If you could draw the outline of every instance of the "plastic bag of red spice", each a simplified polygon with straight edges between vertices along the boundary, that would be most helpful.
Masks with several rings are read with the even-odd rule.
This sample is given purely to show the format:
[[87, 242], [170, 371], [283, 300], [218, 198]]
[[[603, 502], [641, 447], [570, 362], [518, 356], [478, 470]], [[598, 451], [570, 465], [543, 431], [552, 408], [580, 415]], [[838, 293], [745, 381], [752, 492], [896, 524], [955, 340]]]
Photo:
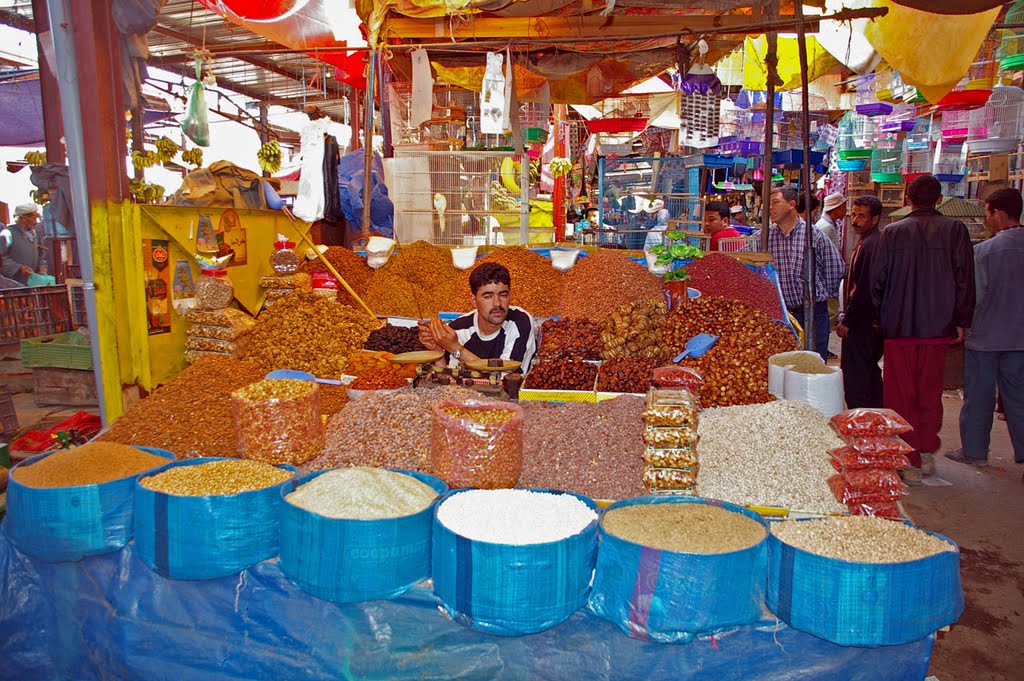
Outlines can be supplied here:
[[904, 520], [897, 502], [893, 501], [887, 502], [876, 502], [856, 504], [852, 504], [848, 507], [852, 515], [872, 516], [895, 520]]
[[878, 469], [901, 470], [910, 467], [910, 461], [905, 454], [868, 454], [856, 451], [850, 447], [843, 447], [833, 450], [830, 454], [830, 460], [834, 468], [838, 471], [874, 468]]
[[892, 489], [865, 491], [859, 490], [848, 483], [841, 473], [828, 478], [828, 484], [837, 500], [846, 505], [862, 504], [876, 502], [897, 501], [906, 495], [908, 491], [904, 485]]
[[843, 438], [849, 448], [862, 454], [875, 455], [886, 455], [909, 454], [914, 451], [912, 447], [899, 437], [891, 436], [872, 437], [854, 436]]
[[879, 409], [858, 408], [846, 410], [835, 415], [830, 419], [833, 427], [839, 435], [845, 438], [853, 436], [894, 436], [913, 430], [912, 426], [901, 416], [896, 412], [890, 409]]
[[895, 489], [902, 489], [903, 484], [897, 472], [891, 469], [868, 468], [864, 469], [845, 469], [842, 474], [848, 485], [855, 488], [860, 492], [882, 492]]
[[698, 395], [704, 383], [704, 378], [698, 370], [691, 367], [672, 365], [655, 368], [653, 375], [653, 383], [660, 388], [684, 388], [688, 390], [694, 395]]

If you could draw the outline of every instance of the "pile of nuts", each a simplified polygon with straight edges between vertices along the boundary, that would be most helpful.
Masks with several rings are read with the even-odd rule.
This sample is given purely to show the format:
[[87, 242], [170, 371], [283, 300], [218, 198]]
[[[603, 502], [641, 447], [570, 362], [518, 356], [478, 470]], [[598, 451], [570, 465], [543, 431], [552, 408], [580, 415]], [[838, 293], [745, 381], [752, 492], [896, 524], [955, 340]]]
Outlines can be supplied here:
[[762, 403], [769, 402], [767, 361], [772, 355], [797, 349], [798, 343], [790, 330], [772, 321], [760, 311], [744, 303], [715, 296], [704, 296], [689, 300], [680, 309], [672, 311], [666, 318], [665, 345], [671, 355], [681, 352], [685, 347], [686, 342], [701, 332], [719, 336], [717, 343], [702, 357], [695, 359], [683, 359], [682, 364], [696, 368], [705, 379], [698, 398], [704, 407]]
[[564, 275], [562, 297], [559, 311], [562, 318], [589, 320], [599, 323], [619, 309], [635, 301], [662, 295], [662, 281], [643, 266], [631, 260], [625, 255], [609, 249], [602, 249], [582, 258]]
[[389, 324], [385, 325], [371, 332], [364, 345], [366, 350], [385, 351], [395, 354], [425, 350], [418, 337], [418, 331], [416, 327], [400, 327]]
[[296, 272], [292, 274], [269, 276], [260, 276], [259, 285], [265, 289], [265, 296], [266, 304], [269, 305], [298, 290], [311, 290], [311, 278], [309, 274], [304, 272]]
[[356, 390], [390, 390], [404, 387], [409, 384], [407, 378], [401, 373], [389, 365], [370, 369], [362, 373], [349, 387]]
[[[516, 246], [496, 249], [478, 259], [477, 265], [487, 262], [495, 262], [504, 266], [509, 270], [511, 282], [510, 290], [512, 304], [522, 308], [535, 317], [549, 317], [556, 314], [562, 287], [562, 276], [545, 257], [524, 247]], [[469, 278], [472, 268], [461, 273], [448, 309], [452, 311], [471, 311]]]
[[179, 465], [152, 476], [140, 478], [139, 484], [146, 489], [170, 495], [185, 496], [213, 496], [230, 495], [263, 489], [277, 485], [293, 477], [293, 473], [261, 462], [248, 460], [221, 460], [192, 465]]
[[125, 444], [149, 446], [169, 450], [179, 458], [192, 458], [202, 456], [237, 456], [236, 440], [230, 395], [235, 390], [261, 379], [267, 372], [247, 362], [223, 356], [211, 356], [195, 362], [170, 382], [135, 404], [115, 421], [100, 439]]
[[602, 347], [600, 339], [601, 328], [598, 323], [584, 320], [548, 319], [541, 325], [540, 340], [537, 355], [537, 360], [560, 359], [599, 360]]
[[[364, 299], [374, 272], [367, 264], [366, 259], [345, 248], [338, 246], [329, 246], [322, 256], [328, 261], [358, 295]], [[305, 260], [299, 267], [300, 273], [327, 272], [327, 268], [319, 257]], [[343, 286], [339, 285], [337, 296], [337, 302], [357, 307], [357, 303]]]
[[639, 357], [659, 359], [664, 358], [663, 335], [667, 310], [667, 304], [663, 295], [634, 302], [618, 310], [605, 319], [601, 336], [602, 345], [601, 358], [605, 360], [628, 357]]
[[[449, 305], [459, 280], [459, 273], [452, 263], [449, 249], [438, 247], [423, 241], [418, 241], [410, 245], [403, 245], [373, 277], [368, 287], [365, 301], [377, 314], [412, 317], [422, 319], [435, 316]], [[468, 287], [464, 294], [469, 297]]]
[[645, 468], [643, 480], [648, 492], [653, 494], [668, 493], [696, 494], [697, 477], [699, 466], [696, 448], [699, 440], [697, 402], [690, 392], [684, 389], [661, 389], [649, 391], [646, 398], [646, 407], [643, 414], [643, 439], [646, 445], [644, 453]]
[[595, 382], [598, 372], [598, 365], [594, 363], [568, 359], [554, 359], [534, 362], [524, 382], [523, 389], [569, 390], [593, 391], [595, 387]]
[[708, 253], [704, 257], [694, 260], [686, 266], [685, 270], [690, 276], [687, 286], [700, 290], [702, 294], [720, 296], [746, 303], [760, 310], [772, 319], [785, 320], [778, 290], [770, 280], [749, 268], [731, 256], [721, 253]]
[[656, 360], [637, 357], [628, 357], [604, 362], [600, 368], [598, 376], [597, 390], [601, 392], [646, 393], [651, 386], [653, 373], [658, 364]]
[[362, 346], [371, 331], [380, 325], [379, 321], [369, 316], [365, 312], [307, 292], [298, 292], [283, 299], [260, 314], [256, 326], [250, 333], [240, 356], [267, 371], [278, 369], [289, 369], [307, 371], [318, 377], [337, 378], [345, 371], [348, 356]]
[[501, 402], [482, 402], [471, 400], [460, 403], [447, 403], [434, 406], [430, 456], [432, 474], [443, 480], [452, 488], [464, 488], [493, 489], [514, 487], [517, 483], [522, 469], [523, 449], [523, 411], [518, 405]]
[[275, 464], [297, 465], [308, 461], [319, 453], [324, 443], [324, 431], [321, 415], [318, 384], [312, 381], [263, 379], [231, 393], [239, 454], [244, 458]]

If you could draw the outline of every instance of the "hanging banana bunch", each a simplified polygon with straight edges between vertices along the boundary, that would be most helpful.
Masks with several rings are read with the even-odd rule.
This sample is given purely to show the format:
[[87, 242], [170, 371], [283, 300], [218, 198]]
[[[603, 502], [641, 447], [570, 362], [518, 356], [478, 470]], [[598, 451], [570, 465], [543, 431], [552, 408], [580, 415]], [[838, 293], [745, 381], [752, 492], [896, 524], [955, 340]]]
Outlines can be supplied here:
[[197, 168], [202, 167], [203, 163], [203, 153], [202, 149], [198, 147], [194, 147], [194, 148], [183, 151], [181, 155], [182, 161], [193, 165]]
[[140, 203], [155, 203], [159, 202], [163, 199], [166, 189], [162, 186], [144, 181], [134, 180], [130, 184], [129, 189], [130, 193], [135, 200]]
[[180, 150], [180, 146], [172, 140], [164, 135], [155, 141], [156, 151], [159, 161], [163, 164], [171, 161]]
[[43, 190], [30, 190], [30, 196], [36, 204], [41, 205], [47, 204], [50, 200], [50, 196], [47, 191]]
[[567, 176], [572, 172], [573, 164], [568, 158], [560, 157], [554, 157], [550, 162], [549, 166], [552, 177], [557, 178]]
[[144, 151], [134, 150], [131, 155], [131, 159], [133, 167], [143, 169], [152, 167], [160, 161], [160, 157], [158, 152], [150, 151]]
[[45, 152], [37, 151], [30, 151], [25, 154], [24, 159], [28, 162], [30, 166], [40, 166], [45, 165], [47, 161]]
[[264, 172], [275, 173], [280, 170], [282, 158], [281, 148], [277, 140], [271, 140], [259, 148], [257, 153], [258, 161], [260, 167]]

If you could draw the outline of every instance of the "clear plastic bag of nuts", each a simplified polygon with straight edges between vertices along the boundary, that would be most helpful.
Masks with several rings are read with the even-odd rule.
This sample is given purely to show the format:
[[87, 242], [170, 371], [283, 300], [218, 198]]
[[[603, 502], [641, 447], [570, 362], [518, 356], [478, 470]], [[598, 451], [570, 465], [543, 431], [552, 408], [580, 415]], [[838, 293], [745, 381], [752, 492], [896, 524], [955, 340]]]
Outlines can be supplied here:
[[510, 488], [517, 485], [522, 468], [523, 414], [521, 407], [508, 403], [470, 399], [461, 402], [447, 401], [432, 406], [433, 417], [430, 448], [431, 472], [443, 480], [452, 488], [470, 487], [484, 489]]
[[644, 423], [649, 426], [658, 426], [697, 429], [699, 404], [697, 398], [689, 391], [685, 389], [650, 389], [647, 394], [645, 410], [643, 416]]
[[324, 430], [321, 413], [319, 387], [314, 381], [263, 379], [231, 393], [238, 452], [242, 457], [267, 463], [299, 465], [317, 456], [324, 446]]
[[671, 426], [667, 427], [646, 425], [642, 434], [644, 442], [648, 445], [658, 448], [674, 448], [695, 446], [700, 439], [695, 428], [687, 427], [677, 427]]
[[649, 466], [657, 468], [673, 468], [697, 471], [699, 467], [699, 461], [695, 446], [691, 446], [676, 448], [659, 448], [647, 445], [643, 454], [644, 461]]
[[697, 476], [696, 471], [691, 471], [676, 469], [647, 467], [644, 472], [643, 481], [646, 488], [652, 493], [668, 492], [679, 493], [696, 494]]

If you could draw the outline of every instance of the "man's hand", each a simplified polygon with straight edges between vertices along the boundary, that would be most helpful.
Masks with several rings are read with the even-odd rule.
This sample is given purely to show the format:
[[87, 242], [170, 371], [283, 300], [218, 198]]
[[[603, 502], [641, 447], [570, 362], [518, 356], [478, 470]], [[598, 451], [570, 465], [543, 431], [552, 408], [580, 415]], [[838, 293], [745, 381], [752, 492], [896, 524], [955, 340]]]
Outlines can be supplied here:
[[428, 350], [437, 350], [441, 349], [435, 340], [430, 326], [430, 322], [421, 319], [418, 323], [418, 338], [421, 344]]
[[849, 334], [849, 327], [842, 323], [839, 323], [836, 328], [836, 332], [837, 336], [841, 339], [846, 339]]
[[459, 346], [457, 333], [438, 318], [434, 318], [430, 320], [430, 329], [437, 346], [449, 352], [454, 352]]
[[19, 270], [19, 273], [23, 276], [29, 276], [35, 272], [29, 267], [25, 265], [22, 265]]
[[951, 344], [958, 344], [963, 342], [965, 338], [967, 329], [964, 327], [956, 326], [956, 334]]

